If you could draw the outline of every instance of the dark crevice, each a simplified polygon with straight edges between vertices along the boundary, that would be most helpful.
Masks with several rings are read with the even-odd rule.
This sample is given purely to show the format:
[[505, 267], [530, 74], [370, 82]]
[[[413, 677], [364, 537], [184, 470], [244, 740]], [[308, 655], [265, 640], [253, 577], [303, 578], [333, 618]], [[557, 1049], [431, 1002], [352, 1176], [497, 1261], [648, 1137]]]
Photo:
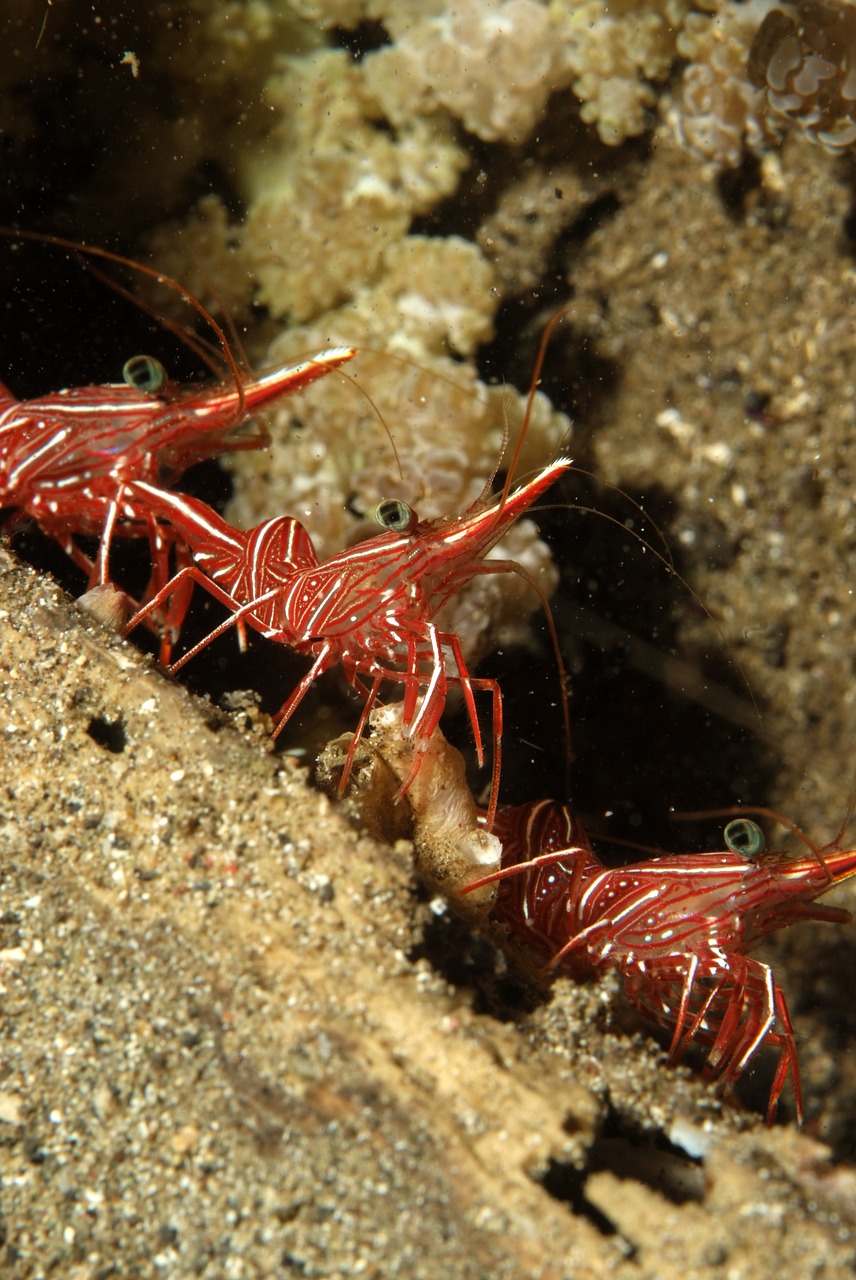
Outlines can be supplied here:
[[369, 54], [392, 43], [382, 22], [366, 20], [349, 29], [344, 27], [335, 26], [330, 29], [330, 42], [332, 47], [346, 49], [355, 63], [359, 63]]
[[675, 1146], [663, 1135], [639, 1135], [617, 1131], [611, 1135], [601, 1135], [591, 1149], [587, 1164], [588, 1173], [607, 1171], [620, 1178], [647, 1185], [671, 1204], [703, 1203], [705, 1190], [705, 1175], [700, 1161], [692, 1158]]
[[844, 218], [842, 224], [842, 232], [850, 257], [856, 257], [856, 166], [850, 158], [849, 163], [849, 182], [853, 203]]
[[[503, 952], [485, 935], [474, 932], [471, 921], [465, 920], [448, 907], [438, 913], [428, 911], [418, 942], [407, 955], [410, 961], [428, 960], [433, 970], [456, 988], [473, 991], [473, 1007], [476, 1012], [487, 1014], [502, 1022], [515, 1022], [549, 998], [549, 989], [538, 990], [520, 976], [514, 965], [510, 966]], [[427, 890], [418, 889], [419, 896], [427, 902]]]
[[86, 728], [87, 735], [97, 744], [112, 754], [121, 754], [127, 746], [127, 737], [122, 716], [112, 721], [102, 717], [95, 717], [91, 718]]
[[705, 1195], [705, 1174], [702, 1163], [675, 1145], [662, 1133], [641, 1133], [635, 1125], [627, 1125], [615, 1109], [609, 1108], [600, 1132], [588, 1151], [585, 1166], [581, 1168], [566, 1162], [550, 1160], [546, 1173], [537, 1180], [553, 1198], [568, 1205], [574, 1213], [586, 1217], [603, 1236], [617, 1235], [617, 1229], [612, 1220], [586, 1197], [586, 1184], [591, 1175], [600, 1172], [609, 1172], [619, 1179], [640, 1183], [650, 1188], [670, 1204], [703, 1203]]
[[738, 167], [722, 169], [716, 179], [718, 191], [724, 208], [737, 223], [744, 220], [751, 198], [763, 187], [760, 164], [757, 158], [747, 153]]
[[588, 1170], [580, 1170], [571, 1165], [550, 1159], [546, 1173], [538, 1180], [545, 1190], [554, 1200], [567, 1205], [576, 1217], [587, 1219], [600, 1235], [609, 1238], [618, 1235], [617, 1228], [611, 1219], [585, 1197], [585, 1184], [588, 1174]]
[[610, 1236], [618, 1234], [618, 1229], [608, 1215], [586, 1197], [586, 1184], [592, 1174], [606, 1171], [620, 1179], [642, 1184], [650, 1188], [670, 1204], [703, 1203], [705, 1194], [705, 1174], [700, 1163], [677, 1147], [664, 1135], [639, 1134], [631, 1129], [624, 1130], [621, 1120], [613, 1110], [587, 1155], [586, 1165], [581, 1169], [564, 1161], [551, 1160], [544, 1175], [538, 1179], [550, 1196], [568, 1206], [578, 1216], [586, 1217], [601, 1235]]

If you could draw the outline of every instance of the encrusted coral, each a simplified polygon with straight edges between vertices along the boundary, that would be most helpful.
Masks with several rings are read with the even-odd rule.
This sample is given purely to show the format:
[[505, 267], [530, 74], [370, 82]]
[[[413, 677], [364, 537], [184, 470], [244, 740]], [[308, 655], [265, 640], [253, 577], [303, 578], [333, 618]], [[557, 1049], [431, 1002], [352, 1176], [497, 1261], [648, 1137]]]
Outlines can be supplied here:
[[445, 109], [481, 139], [523, 141], [530, 133], [552, 91], [567, 86], [571, 77], [558, 36], [557, 26], [548, 8], [537, 0], [461, 0], [454, 5], [428, 0], [420, 3], [389, 4], [382, 20], [393, 42], [366, 59], [366, 79], [389, 120], [398, 127], [413, 116]]
[[759, 153], [779, 136], [767, 118], [763, 94], [749, 82], [747, 67], [749, 48], [770, 0], [751, 0], [746, 5], [722, 4], [714, 14], [690, 13], [677, 42], [678, 52], [690, 62], [684, 73], [675, 116], [676, 131], [682, 142], [701, 157], [733, 168], [739, 164], [746, 146]]
[[413, 114], [445, 110], [481, 139], [521, 142], [531, 133], [550, 94], [570, 87], [582, 102], [582, 119], [596, 126], [603, 140], [614, 145], [648, 127], [647, 111], [657, 99], [651, 82], [665, 80], [676, 55], [676, 36], [690, 7], [687, 0], [542, 0], [461, 0], [453, 6], [441, 0], [376, 0], [370, 4], [345, 7], [381, 21], [392, 43], [365, 58], [367, 80], [393, 124]]
[[657, 100], [652, 82], [665, 80], [677, 55], [677, 38], [691, 5], [685, 0], [561, 0], [552, 0], [551, 9], [560, 21], [560, 37], [565, 43], [564, 61], [572, 73], [572, 90], [582, 101], [581, 115], [584, 121], [595, 124], [602, 139], [613, 145], [642, 132], [648, 125], [648, 112]]
[[754, 84], [764, 92], [770, 107], [803, 129], [808, 136], [833, 154], [838, 154], [856, 145], [856, 6], [841, 0], [826, 4], [818, 0], [803, 0], [797, 4], [781, 3], [766, 16], [757, 33], [749, 53], [749, 73]]
[[308, 58], [292, 59], [268, 84], [267, 95], [280, 120], [265, 144], [241, 170], [249, 211], [242, 233], [244, 264], [258, 282], [258, 297], [274, 315], [304, 321], [352, 297], [359, 286], [372, 281], [382, 272], [384, 254], [404, 237], [413, 218], [453, 191], [467, 158], [442, 122], [429, 123], [414, 116], [393, 134], [380, 124], [380, 113], [365, 88], [362, 70], [342, 51], [326, 50]]
[[384, 256], [401, 243], [415, 215], [425, 212], [453, 190], [467, 158], [446, 127], [414, 118], [394, 135], [376, 123], [377, 109], [365, 91], [362, 74], [344, 51], [326, 50], [287, 60], [266, 86], [267, 99], [277, 122], [266, 139], [239, 163], [238, 170], [249, 211], [243, 225], [228, 227], [223, 207], [215, 197], [208, 197], [203, 210], [182, 227], [166, 226], [151, 239], [158, 261], [175, 263], [174, 252], [206, 253], [212, 233], [228, 253], [227, 275], [230, 280], [240, 274], [255, 285], [255, 297], [275, 317], [304, 322], [352, 298], [361, 286], [374, 282], [384, 271]]
[[[199, 300], [212, 310], [225, 309], [231, 316], [243, 316], [249, 309], [255, 285], [248, 273], [240, 250], [240, 230], [230, 219], [226, 207], [218, 196], [212, 193], [201, 198], [191, 212], [180, 222], [164, 222], [149, 238], [149, 250], [159, 270], [176, 279]], [[158, 307], [168, 313], [176, 311], [175, 295], [171, 290], [157, 286], [148, 288]]]
[[597, 197], [608, 184], [595, 173], [583, 172], [571, 165], [549, 167], [536, 164], [525, 168], [518, 179], [509, 185], [501, 196], [494, 211], [483, 221], [476, 234], [476, 242], [493, 265], [496, 284], [505, 298], [528, 293], [539, 286], [556, 241]]
[[[760, 148], [771, 131], [755, 117], [759, 94], [748, 82], [745, 66], [748, 47], [771, 0], [752, 0], [744, 5], [708, 0], [714, 14], [692, 13], [686, 0], [468, 0], [302, 0], [278, 11], [278, 52], [270, 51], [271, 31], [258, 19], [250, 23], [243, 44], [236, 38], [233, 5], [218, 18], [220, 35], [228, 48], [224, 66], [263, 47], [267, 72], [261, 94], [271, 122], [265, 137], [236, 152], [235, 173], [247, 210], [243, 223], [230, 223], [212, 196], [195, 218], [197, 253], [219, 239], [230, 303], [245, 309], [251, 299], [238, 278], [254, 281], [254, 297], [274, 317], [305, 323], [351, 300], [361, 288], [375, 286], [388, 269], [389, 252], [408, 235], [413, 221], [453, 194], [470, 159], [454, 121], [485, 140], [524, 142], [541, 117], [549, 95], [564, 89], [581, 99], [580, 115], [608, 142], [617, 143], [647, 128], [658, 91], [679, 54], [689, 59], [678, 125], [683, 137], [700, 152], [727, 163], [737, 162], [745, 138]], [[327, 26], [357, 28], [366, 20], [389, 41], [355, 59], [343, 49], [317, 47]], [[206, 40], [214, 40], [211, 16], [205, 19]], [[302, 17], [315, 23], [312, 35], [299, 24]], [[156, 238], [159, 261], [166, 241], [163, 233]], [[514, 292], [514, 282], [502, 279], [503, 288]], [[239, 11], [256, 13], [248, 0]]]
[[522, 141], [531, 132], [550, 94], [569, 86], [581, 103], [580, 115], [610, 145], [643, 132], [677, 57], [688, 59], [674, 122], [681, 139], [704, 158], [736, 166], [745, 145], [759, 154], [780, 139], [776, 112], [796, 121], [813, 139], [835, 152], [856, 142], [853, 104], [854, 23], [851, 0], [805, 0], [775, 5], [774, 0], [498, 0], [460, 0], [453, 8], [443, 0], [303, 0], [299, 11], [322, 22], [354, 26], [367, 18], [381, 23], [391, 42], [365, 59], [366, 78], [388, 118], [397, 124], [411, 115], [445, 111], [482, 139]]
[[743, 5], [722, 0], [711, 0], [703, 7], [716, 12], [689, 14], [677, 42], [678, 52], [689, 60], [674, 116], [675, 129], [683, 142], [704, 158], [736, 167], [746, 148], [759, 155], [780, 140], [788, 122], [795, 125], [830, 152], [836, 155], [856, 145], [856, 7], [848, 0], [803, 0], [799, 3], [749, 0]]

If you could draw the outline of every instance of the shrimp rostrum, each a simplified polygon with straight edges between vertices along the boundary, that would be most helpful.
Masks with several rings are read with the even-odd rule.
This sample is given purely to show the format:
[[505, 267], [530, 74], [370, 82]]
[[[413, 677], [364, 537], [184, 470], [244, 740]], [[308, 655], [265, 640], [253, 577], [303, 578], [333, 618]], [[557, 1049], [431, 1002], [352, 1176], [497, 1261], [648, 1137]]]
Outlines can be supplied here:
[[779, 1052], [769, 1098], [767, 1122], [772, 1123], [787, 1077], [791, 1076], [798, 1122], [802, 1123], [803, 1107], [796, 1042], [785, 997], [769, 965], [749, 954], [764, 936], [806, 919], [846, 924], [852, 917], [846, 909], [816, 904], [817, 897], [856, 873], [856, 850], [815, 847], [794, 827], [807, 849], [797, 857], [766, 850], [759, 826], [743, 817], [725, 826], [725, 849], [709, 853], [660, 856], [618, 869], [607, 869], [591, 848], [581, 828], [564, 806], [543, 801], [498, 813], [494, 829], [504, 843], [503, 869], [466, 887], [464, 893], [497, 880], [502, 882], [493, 915], [519, 940], [536, 949], [548, 969], [586, 978], [613, 969], [620, 974], [627, 997], [641, 1012], [672, 1032], [669, 1058], [676, 1063], [694, 1043], [706, 1047], [705, 1074], [728, 1088], [734, 1085], [763, 1046]]

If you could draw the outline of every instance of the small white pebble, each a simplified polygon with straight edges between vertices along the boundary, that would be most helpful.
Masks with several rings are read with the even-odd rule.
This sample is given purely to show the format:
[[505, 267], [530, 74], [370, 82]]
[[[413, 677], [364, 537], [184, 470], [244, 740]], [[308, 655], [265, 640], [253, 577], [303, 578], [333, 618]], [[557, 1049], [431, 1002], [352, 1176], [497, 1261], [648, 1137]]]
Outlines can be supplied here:
[[731, 462], [733, 457], [733, 453], [729, 445], [724, 442], [716, 442], [705, 446], [702, 451], [705, 458], [714, 463], [723, 467], [728, 466]]

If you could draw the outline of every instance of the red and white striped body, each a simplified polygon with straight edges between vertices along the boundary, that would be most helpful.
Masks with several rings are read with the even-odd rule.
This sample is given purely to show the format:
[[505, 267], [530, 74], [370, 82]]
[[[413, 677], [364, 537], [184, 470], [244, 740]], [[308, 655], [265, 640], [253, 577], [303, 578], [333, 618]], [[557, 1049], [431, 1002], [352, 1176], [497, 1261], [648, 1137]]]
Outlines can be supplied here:
[[297, 391], [354, 357], [355, 352], [347, 347], [320, 353], [296, 366], [277, 370], [238, 386], [227, 383], [205, 388], [170, 389], [151, 395], [124, 384], [69, 388], [34, 400], [19, 402], [0, 384], [0, 507], [11, 507], [29, 515], [52, 534], [101, 534], [111, 505], [121, 503], [128, 519], [146, 525], [146, 516], [122, 493], [126, 484], [137, 479], [160, 485], [170, 483], [192, 464], [226, 452], [256, 447], [267, 442], [264, 432], [243, 435], [238, 434], [252, 413], [279, 397]]
[[[138, 482], [129, 486], [130, 497], [189, 546], [196, 566], [181, 571], [132, 621], [133, 626], [188, 578], [205, 586], [233, 613], [230, 622], [243, 621], [268, 637], [312, 655], [315, 663], [280, 710], [278, 733], [315, 679], [330, 667], [341, 665], [349, 682], [364, 696], [366, 703], [346, 762], [342, 786], [346, 783], [359, 739], [384, 681], [403, 685], [403, 722], [410, 735], [427, 739], [440, 721], [450, 685], [462, 690], [481, 761], [482, 742], [473, 691], [489, 691], [493, 702], [493, 797], [498, 784], [502, 717], [500, 689], [494, 680], [470, 677], [457, 636], [439, 629], [433, 620], [444, 603], [469, 580], [481, 573], [507, 572], [514, 567], [504, 561], [483, 559], [514, 521], [571, 465], [562, 457], [494, 506], [479, 502], [461, 515], [413, 523], [407, 532], [382, 533], [317, 564], [304, 526], [285, 516], [245, 533], [236, 532], [200, 502]], [[175, 670], [226, 628], [225, 623], [180, 660]], [[406, 791], [425, 753], [417, 752], [413, 769], [400, 790]]]
[[764, 1044], [781, 1050], [770, 1096], [767, 1119], [771, 1122], [789, 1070], [793, 1078], [798, 1116], [803, 1112], [796, 1047], [785, 998], [769, 967], [748, 954], [763, 936], [801, 920], [850, 921], [848, 911], [815, 905], [815, 899], [856, 872], [856, 850], [834, 850], [795, 858], [773, 852], [749, 858], [731, 849], [704, 854], [664, 855], [618, 869], [607, 869], [591, 850], [583, 831], [567, 809], [548, 800], [497, 813], [494, 829], [504, 842], [503, 870], [468, 887], [464, 892], [499, 879], [502, 885], [492, 914], [518, 939], [533, 947], [549, 969], [560, 969], [580, 978], [616, 969], [632, 1004], [661, 1025], [672, 1029], [671, 1058], [676, 1062], [694, 1040], [709, 1045], [706, 1073], [732, 1086]]
[[[282, 395], [295, 392], [353, 358], [353, 348], [335, 348], [293, 366], [239, 383], [228, 382], [204, 388], [167, 389], [151, 395], [125, 384], [72, 388], [20, 403], [0, 384], [0, 508], [11, 508], [13, 520], [30, 517], [89, 574], [89, 587], [109, 582], [109, 549], [114, 535], [148, 537], [154, 566], [148, 596], [156, 594], [169, 579], [169, 550], [177, 544], [174, 533], [167, 534], [147, 506], [130, 496], [128, 485], [136, 479], [153, 484], [169, 484], [192, 464], [226, 452], [259, 447], [267, 443], [267, 434], [257, 428], [248, 432], [249, 415]], [[172, 607], [161, 657], [166, 661], [187, 606], [187, 598]], [[91, 562], [74, 540], [87, 534], [101, 539], [97, 561]]]

